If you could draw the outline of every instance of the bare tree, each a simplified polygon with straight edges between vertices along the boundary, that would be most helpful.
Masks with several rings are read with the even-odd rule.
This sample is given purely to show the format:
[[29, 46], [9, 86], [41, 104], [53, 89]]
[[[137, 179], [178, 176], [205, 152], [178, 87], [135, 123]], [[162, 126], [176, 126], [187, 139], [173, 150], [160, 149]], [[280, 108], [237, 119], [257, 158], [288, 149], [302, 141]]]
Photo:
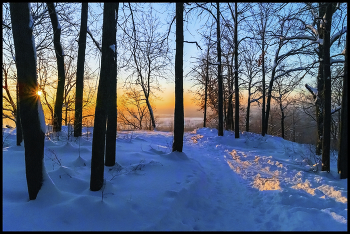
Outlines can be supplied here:
[[[128, 71], [131, 71], [131, 75], [127, 76], [126, 85], [137, 85], [142, 89], [144, 98], [148, 108], [151, 119], [153, 129], [156, 129], [156, 124], [152, 106], [150, 100], [151, 96], [155, 97], [154, 91], [160, 91], [159, 79], [166, 78], [165, 71], [170, 61], [168, 57], [170, 53], [166, 38], [166, 34], [161, 34], [158, 29], [161, 27], [159, 19], [154, 14], [152, 6], [146, 14], [138, 14], [139, 11], [135, 11], [130, 3], [128, 5], [128, 9], [130, 13], [131, 25], [131, 31], [130, 33], [126, 26], [121, 26], [121, 29], [125, 32], [125, 36], [124, 40], [121, 44], [127, 48], [123, 48], [127, 51], [123, 56], [124, 65], [120, 65]], [[142, 3], [143, 7], [147, 3]]]
[[123, 126], [128, 126], [134, 129], [140, 129], [138, 130], [146, 129], [148, 123], [149, 114], [147, 106], [140, 91], [135, 88], [131, 88], [131, 89], [123, 94], [119, 99], [120, 101], [118, 107], [118, 122]]
[[75, 107], [74, 130], [74, 137], [78, 137], [82, 135], [82, 113], [83, 97], [84, 75], [85, 50], [86, 46], [87, 25], [88, 15], [88, 2], [83, 2], [81, 12], [81, 24], [78, 45], [79, 43], [78, 56], [77, 66], [76, 81], [76, 88]]
[[47, 2], [48, 11], [51, 19], [52, 27], [54, 35], [54, 44], [56, 56], [57, 63], [58, 79], [56, 96], [54, 112], [53, 127], [53, 132], [57, 132], [61, 131], [62, 123], [62, 114], [63, 98], [64, 92], [65, 76], [64, 59], [64, 55], [63, 50], [61, 44], [61, 27], [59, 23], [57, 13], [53, 2]]
[[338, 166], [338, 173], [340, 173], [340, 178], [343, 179], [347, 179], [348, 177], [348, 122], [348, 84], [349, 86], [348, 77], [348, 52], [347, 54], [348, 37], [346, 33], [346, 46], [344, 71], [343, 82], [343, 86], [341, 112], [340, 135], [339, 142], [338, 163], [337, 168]]
[[[115, 3], [104, 3], [103, 15], [102, 42], [102, 51], [101, 68], [99, 84], [96, 102], [92, 149], [91, 169], [90, 188], [91, 191], [97, 191], [102, 188], [104, 180], [104, 171], [105, 141], [106, 126], [108, 106], [106, 102], [116, 97], [111, 94], [110, 82], [116, 82], [115, 52], [116, 34]], [[115, 121], [115, 118], [110, 117], [109, 121]]]
[[33, 34], [33, 22], [30, 13], [30, 3], [10, 3], [11, 16], [13, 37], [15, 49], [18, 83], [20, 106], [20, 110], [21, 122], [23, 130], [23, 135], [25, 146], [25, 156], [26, 174], [29, 196], [29, 200], [35, 200], [43, 182], [43, 168], [45, 129], [45, 124], [40, 116], [39, 108], [40, 104], [40, 100], [37, 94], [38, 87], [36, 69], [36, 53]]
[[184, 6], [182, 2], [177, 2], [176, 5], [176, 44], [175, 67], [175, 99], [174, 122], [174, 135], [172, 149], [173, 153], [175, 151], [182, 152], [183, 146], [184, 122], [184, 115], [183, 92], [183, 37], [184, 39], [183, 30], [183, 16]]

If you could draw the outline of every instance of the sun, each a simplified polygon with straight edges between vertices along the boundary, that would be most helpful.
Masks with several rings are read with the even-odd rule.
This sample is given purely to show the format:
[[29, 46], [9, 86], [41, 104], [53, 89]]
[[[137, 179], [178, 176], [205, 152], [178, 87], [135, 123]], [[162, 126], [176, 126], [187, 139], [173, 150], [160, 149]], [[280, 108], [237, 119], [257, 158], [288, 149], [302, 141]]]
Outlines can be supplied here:
[[37, 93], [38, 96], [41, 96], [42, 95], [42, 91], [40, 90], [38, 90]]

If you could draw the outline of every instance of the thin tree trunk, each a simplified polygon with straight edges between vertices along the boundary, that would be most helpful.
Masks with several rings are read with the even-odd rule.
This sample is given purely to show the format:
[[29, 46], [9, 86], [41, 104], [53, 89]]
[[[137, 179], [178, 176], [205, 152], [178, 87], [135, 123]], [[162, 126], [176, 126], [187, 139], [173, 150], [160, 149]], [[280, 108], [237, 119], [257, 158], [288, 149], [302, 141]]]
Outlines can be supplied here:
[[38, 89], [36, 69], [36, 53], [33, 34], [33, 24], [30, 12], [30, 3], [14, 3], [10, 2], [10, 7], [12, 27], [13, 37], [15, 48], [17, 72], [17, 79], [19, 92], [20, 112], [20, 116], [22, 123], [23, 134], [25, 150], [25, 158], [26, 176], [29, 195], [29, 200], [35, 200], [43, 182], [43, 172], [44, 144], [45, 134], [42, 128], [40, 120], [38, 107], [40, 100], [38, 100], [39, 96], [35, 95]]
[[267, 130], [265, 126], [265, 92], [266, 94], [265, 87], [265, 61], [264, 57], [265, 49], [265, 32], [263, 32], [262, 43], [262, 61], [261, 66], [262, 64], [262, 127], [262, 136], [266, 136], [265, 135], [267, 131]]
[[206, 64], [206, 68], [205, 85], [205, 89], [204, 106], [204, 116], [203, 125], [204, 129], [206, 126], [207, 116], [206, 118], [207, 112], [207, 101], [208, 85], [209, 73], [208, 75], [209, 71], [209, 58], [208, 60], [209, 54], [209, 44], [208, 46], [207, 57]]
[[184, 7], [182, 2], [177, 2], [176, 5], [176, 44], [175, 67], [175, 100], [174, 123], [174, 139], [172, 149], [173, 153], [175, 151], [182, 152], [183, 146], [184, 124], [184, 116], [183, 93], [183, 13]]
[[74, 137], [78, 137], [82, 135], [82, 115], [83, 97], [84, 75], [85, 50], [86, 48], [87, 25], [88, 15], [88, 2], [82, 2], [81, 19], [81, 25], [79, 39], [78, 57], [77, 61], [76, 88], [75, 110], [74, 127]]
[[60, 42], [61, 32], [61, 27], [59, 23], [58, 18], [55, 7], [53, 2], [47, 2], [47, 5], [52, 25], [54, 36], [54, 47], [56, 56], [57, 64], [58, 79], [56, 95], [56, 99], [54, 111], [53, 130], [55, 132], [61, 131], [62, 123], [62, 111], [64, 91], [65, 79], [64, 58], [63, 54], [63, 50]]
[[237, 4], [237, 2], [235, 2], [235, 3], [235, 16], [236, 14], [235, 21], [234, 34], [235, 54], [235, 72], [234, 70], [235, 76], [235, 138], [239, 138], [239, 94], [238, 75], [238, 39], [237, 41], [238, 34], [237, 30], [238, 24]]
[[220, 13], [219, 2], [217, 2], [217, 43], [218, 63], [218, 110], [218, 115], [219, 121], [218, 132], [218, 136], [223, 136], [223, 89], [223, 83], [221, 71], [221, 47], [220, 40], [221, 42], [220, 25]]

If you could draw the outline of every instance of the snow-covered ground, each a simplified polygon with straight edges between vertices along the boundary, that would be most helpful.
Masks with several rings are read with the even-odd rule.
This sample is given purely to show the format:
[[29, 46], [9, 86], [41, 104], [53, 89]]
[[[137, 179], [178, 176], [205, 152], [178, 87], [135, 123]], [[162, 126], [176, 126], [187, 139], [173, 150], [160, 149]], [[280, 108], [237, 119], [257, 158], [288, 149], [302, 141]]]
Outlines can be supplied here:
[[25, 174], [24, 146], [16, 146], [15, 130], [5, 129], [3, 137], [3, 231], [107, 231], [172, 230], [282, 231], [347, 231], [347, 179], [341, 181], [336, 171], [336, 158], [332, 157], [330, 173], [319, 171], [309, 146], [291, 142], [269, 135], [264, 137], [251, 133], [242, 133], [239, 139], [235, 139], [233, 133], [225, 131], [223, 137], [218, 137], [216, 129], [202, 128], [195, 131], [185, 133], [183, 153], [171, 152], [172, 140], [172, 133], [155, 131], [118, 132], [116, 160], [120, 166], [105, 167], [105, 184], [103, 190], [95, 192], [89, 191], [91, 152], [91, 136], [68, 141], [66, 137], [61, 137], [60, 141], [47, 139], [45, 143], [45, 161], [46, 179], [36, 200], [29, 201]]

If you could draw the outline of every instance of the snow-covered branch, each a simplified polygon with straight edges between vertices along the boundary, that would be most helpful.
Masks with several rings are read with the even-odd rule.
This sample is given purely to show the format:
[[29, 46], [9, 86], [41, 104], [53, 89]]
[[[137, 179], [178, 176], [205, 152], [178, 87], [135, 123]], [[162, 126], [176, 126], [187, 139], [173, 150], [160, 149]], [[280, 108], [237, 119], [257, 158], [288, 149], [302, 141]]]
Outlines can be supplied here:
[[306, 89], [313, 95], [314, 100], [317, 100], [318, 90], [317, 89], [312, 87], [307, 84], [305, 84]]
[[290, 73], [290, 72], [299, 71], [305, 70], [309, 68], [310, 67], [297, 67], [299, 68], [295, 68], [285, 71], [285, 72], [274, 77], [274, 80], [278, 80], [277, 79], [286, 75]]
[[331, 110], [331, 114], [333, 114], [339, 111], [340, 109], [341, 111], [341, 106], [339, 106], [335, 109]]
[[331, 65], [337, 63], [345, 63], [345, 59], [332, 59], [331, 57], [330, 63]]
[[347, 32], [347, 26], [344, 26], [341, 30], [333, 35], [330, 42], [331, 44], [331, 45], [342, 35]]

